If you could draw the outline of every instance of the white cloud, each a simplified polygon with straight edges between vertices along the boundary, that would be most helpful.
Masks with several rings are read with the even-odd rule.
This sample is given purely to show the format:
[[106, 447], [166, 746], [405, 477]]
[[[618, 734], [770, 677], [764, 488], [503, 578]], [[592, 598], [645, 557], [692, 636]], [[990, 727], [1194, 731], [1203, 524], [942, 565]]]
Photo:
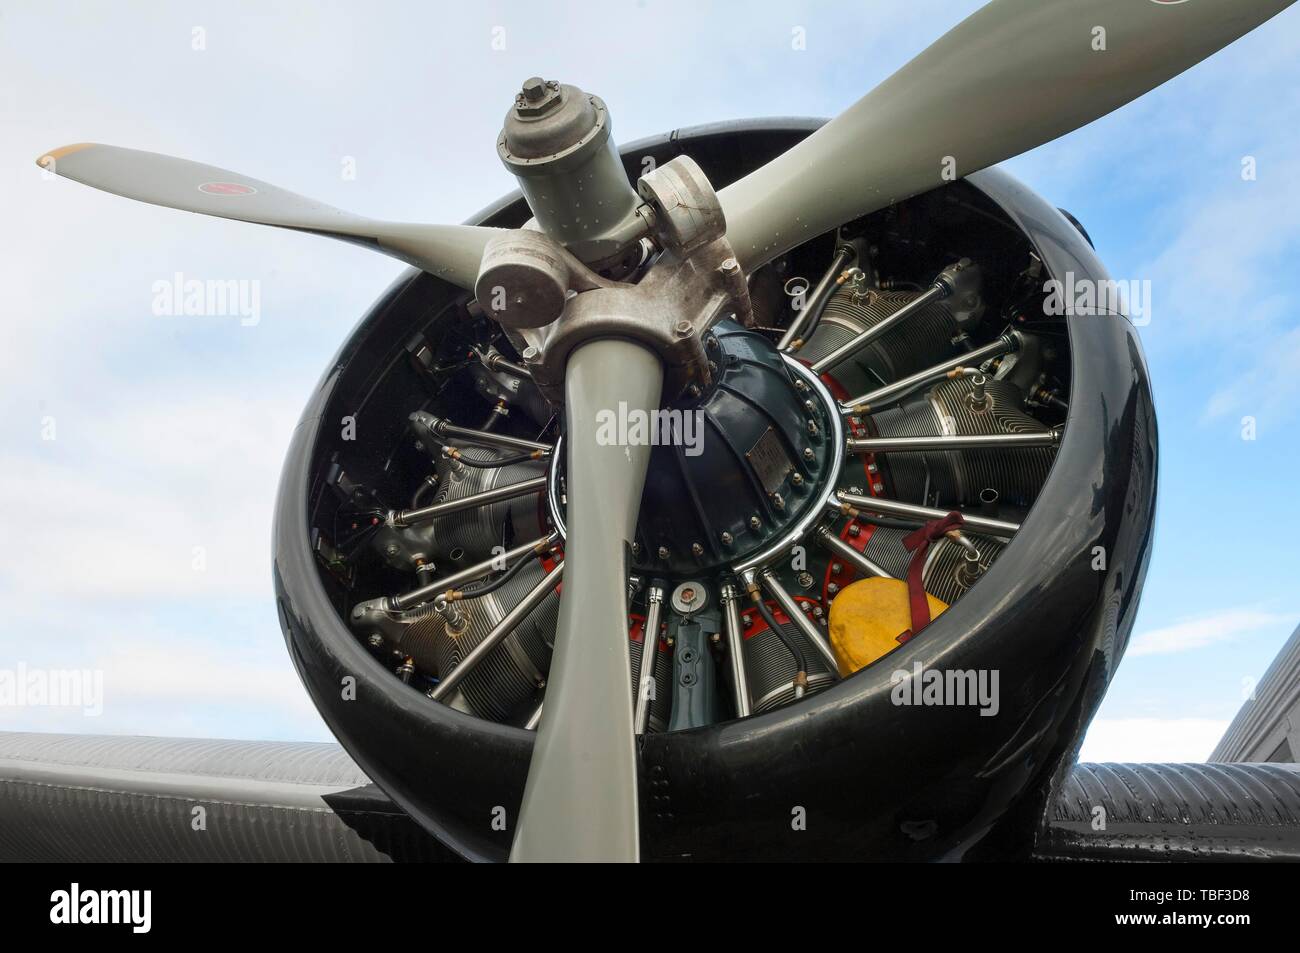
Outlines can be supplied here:
[[1079, 760], [1088, 762], [1202, 762], [1207, 758], [1228, 727], [1229, 721], [1200, 718], [1139, 718], [1105, 719], [1093, 720], [1082, 746]]
[[0, 565], [0, 582], [30, 598], [229, 596], [270, 596], [270, 524], [280, 460], [300, 409], [300, 399], [267, 394], [247, 397], [220, 391], [191, 392], [159, 386], [168, 399], [151, 399], [145, 387], [125, 385], [105, 395], [103, 412], [86, 407], [58, 416], [55, 441], [40, 442], [35, 425], [25, 441], [13, 439], [0, 452], [0, 522], [10, 540], [22, 539], [22, 556]]
[[1294, 616], [1265, 611], [1256, 607], [1239, 607], [1196, 619], [1192, 619], [1155, 629], [1141, 632], [1132, 639], [1126, 651], [1128, 657], [1170, 654], [1193, 650], [1232, 640], [1244, 634], [1268, 627], [1294, 621]]

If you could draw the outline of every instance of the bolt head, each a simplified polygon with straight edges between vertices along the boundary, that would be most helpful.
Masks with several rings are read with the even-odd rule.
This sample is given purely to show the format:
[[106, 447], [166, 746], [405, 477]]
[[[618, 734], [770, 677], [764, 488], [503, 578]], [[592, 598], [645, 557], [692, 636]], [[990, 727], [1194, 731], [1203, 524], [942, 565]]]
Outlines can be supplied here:
[[547, 86], [545, 81], [539, 77], [532, 77], [524, 81], [522, 88], [522, 94], [527, 101], [532, 102], [536, 102], [543, 98], [546, 94]]

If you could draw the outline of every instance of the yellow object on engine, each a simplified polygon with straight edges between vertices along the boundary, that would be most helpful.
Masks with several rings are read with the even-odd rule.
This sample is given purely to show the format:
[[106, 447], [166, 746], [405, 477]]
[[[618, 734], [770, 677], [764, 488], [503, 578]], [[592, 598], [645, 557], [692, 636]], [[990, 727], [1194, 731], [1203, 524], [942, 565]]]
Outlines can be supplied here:
[[[908, 588], [906, 582], [897, 579], [872, 577], [860, 580], [847, 586], [835, 597], [830, 607], [830, 641], [841, 675], [846, 677], [873, 662], [900, 645], [912, 628]], [[932, 620], [948, 608], [947, 604], [931, 595], [926, 594]]]

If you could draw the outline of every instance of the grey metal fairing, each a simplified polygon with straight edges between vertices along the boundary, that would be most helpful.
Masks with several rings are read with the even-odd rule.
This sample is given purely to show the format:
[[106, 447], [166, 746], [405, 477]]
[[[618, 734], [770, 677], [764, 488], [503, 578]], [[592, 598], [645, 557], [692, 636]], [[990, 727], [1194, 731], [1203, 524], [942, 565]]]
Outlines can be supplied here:
[[[962, 603], [889, 658], [802, 702], [758, 717], [686, 731], [645, 735], [641, 741], [642, 858], [934, 858], [1027, 855], [1054, 778], [1072, 756], [1127, 640], [1150, 548], [1156, 474], [1155, 422], [1145, 364], [1135, 330], [1122, 316], [1069, 316], [1073, 369], [1069, 420], [1052, 473], [1017, 537]], [[310, 483], [337, 428], [321, 425], [372, 401], [415, 316], [443, 307], [454, 295], [448, 284], [411, 272], [398, 280], [357, 328], [320, 384], [295, 434], [284, 469], [276, 517], [275, 574], [282, 621], [295, 664], [328, 725], [366, 773], [441, 841], [470, 859], [506, 859], [535, 734], [452, 711], [399, 683], [347, 630], [311, 553], [309, 515], [321, 488]], [[692, 129], [626, 146], [622, 153], [630, 170], [647, 154], [661, 162], [688, 150], [717, 184], [727, 183], [795, 142], [817, 124], [805, 120]], [[968, 180], [1028, 234], [1051, 275], [1102, 278], [1106, 273], [1076, 228], [1053, 208], [1002, 172], [992, 169]], [[999, 715], [984, 718], [973, 708], [902, 707], [891, 703], [891, 674], [916, 662], [931, 667], [998, 670], [1001, 694]], [[522, 201], [507, 199], [484, 215], [483, 224], [515, 226], [529, 215]], [[508, 829], [492, 830], [493, 807], [506, 808]], [[341, 699], [343, 678], [356, 679], [356, 701]], [[806, 809], [807, 830], [792, 831], [791, 812]], [[1093, 570], [1094, 546], [1106, 548], [1106, 570]]]

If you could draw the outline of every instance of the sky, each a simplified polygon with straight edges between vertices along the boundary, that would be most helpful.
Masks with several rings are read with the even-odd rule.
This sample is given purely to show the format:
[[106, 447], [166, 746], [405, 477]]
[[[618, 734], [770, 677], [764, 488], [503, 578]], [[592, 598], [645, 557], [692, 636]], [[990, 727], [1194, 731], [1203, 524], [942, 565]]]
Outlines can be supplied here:
[[[495, 136], [520, 80], [535, 73], [573, 83], [606, 99], [620, 141], [702, 123], [757, 116], [834, 116], [980, 5], [962, 0], [736, 4], [623, 0], [548, 5], [436, 3], [51, 3], [0, 0], [0, 600], [0, 668], [102, 672], [103, 708], [0, 704], [0, 729], [327, 741], [329, 737], [288, 662], [272, 601], [269, 529], [279, 466], [303, 403], [341, 340], [402, 265], [343, 243], [142, 205], [41, 174], [34, 158], [67, 142], [102, 142], [199, 159], [374, 217], [423, 222], [460, 222], [514, 186], [495, 155]], [[1159, 510], [1154, 551], [1132, 643], [1082, 749], [1084, 760], [1203, 760], [1300, 618], [1294, 562], [1300, 519], [1291, 500], [1300, 434], [1300, 318], [1289, 283], [1300, 254], [1300, 10], [1292, 9], [1179, 78], [1094, 124], [1006, 163], [1006, 169], [1083, 221], [1114, 278], [1151, 282], [1150, 322], [1141, 329], [1154, 383], [1161, 444]], [[155, 299], [179, 275], [258, 289], [257, 309], [229, 315], [168, 315]]]

